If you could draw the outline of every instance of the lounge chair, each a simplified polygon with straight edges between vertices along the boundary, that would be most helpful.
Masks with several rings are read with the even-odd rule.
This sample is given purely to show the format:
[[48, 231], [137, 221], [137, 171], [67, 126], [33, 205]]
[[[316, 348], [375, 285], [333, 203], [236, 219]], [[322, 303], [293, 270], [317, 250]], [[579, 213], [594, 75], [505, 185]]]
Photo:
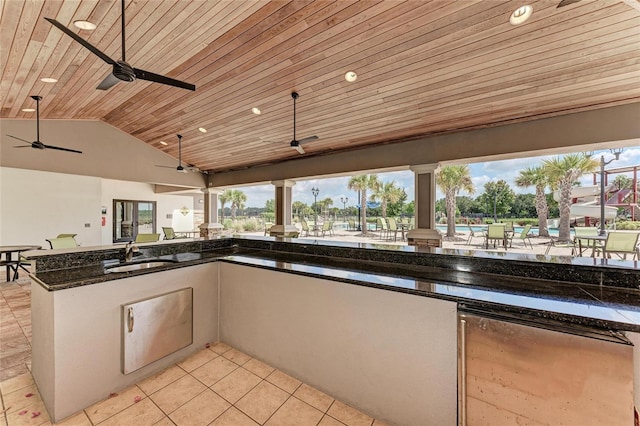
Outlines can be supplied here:
[[173, 228], [171, 227], [162, 227], [162, 228], [164, 235], [164, 240], [170, 240], [179, 238], [183, 238], [185, 237], [177, 236]]
[[264, 225], [264, 234], [265, 236], [269, 234], [270, 232], [271, 227], [274, 226], [274, 223], [269, 222], [265, 222]]
[[158, 233], [138, 233], [135, 240], [136, 243], [142, 243], [155, 242], [159, 241], [160, 234]]
[[598, 235], [598, 228], [592, 227], [575, 227], [574, 230], [575, 235], [574, 240], [574, 244], [576, 244], [576, 253], [578, 256], [582, 256], [584, 252], [591, 248], [594, 254], [597, 246], [597, 240], [582, 239], [578, 237], [583, 236], [594, 236]]
[[496, 241], [501, 241], [506, 251], [507, 247], [507, 239], [504, 224], [492, 224], [487, 227], [489, 228], [485, 237], [485, 248], [489, 248], [489, 242], [493, 240], [494, 248], [496, 247]]
[[531, 229], [532, 225], [528, 224], [523, 229], [520, 234], [516, 237], [516, 236], [512, 234], [511, 238], [509, 238], [509, 247], [512, 247], [512, 243], [514, 238], [517, 238], [518, 240], [522, 240], [525, 247], [526, 249], [527, 245], [527, 239], [529, 242], [530, 247], [531, 245], [531, 249], [533, 249], [533, 245], [530, 239], [531, 235], [529, 232]]
[[70, 233], [66, 234], [58, 234], [56, 238], [73, 238], [78, 234], [73, 233]]
[[607, 234], [607, 238], [603, 247], [596, 247], [596, 253], [603, 251], [609, 259], [611, 254], [612, 253], [616, 254], [622, 259], [626, 259], [627, 254], [632, 254], [634, 260], [640, 257], [638, 245], [638, 240], [640, 236], [640, 232], [621, 232], [610, 232]]
[[467, 224], [469, 231], [469, 236], [467, 240], [466, 245], [471, 245], [472, 239], [477, 237], [485, 239], [485, 233], [482, 231], [474, 231], [471, 226], [471, 225], [467, 223]]

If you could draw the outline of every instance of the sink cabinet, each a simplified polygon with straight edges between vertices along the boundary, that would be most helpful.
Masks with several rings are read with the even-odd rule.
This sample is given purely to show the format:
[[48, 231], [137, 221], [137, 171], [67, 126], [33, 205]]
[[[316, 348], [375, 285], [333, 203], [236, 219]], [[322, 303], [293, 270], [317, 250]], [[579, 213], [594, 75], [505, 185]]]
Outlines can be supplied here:
[[[58, 421], [92, 404], [177, 362], [205, 346], [207, 342], [218, 340], [218, 262], [186, 267], [56, 291], [49, 291], [37, 284], [32, 285], [32, 372], [48, 412], [54, 421]], [[137, 300], [142, 300], [186, 288], [193, 288], [193, 343], [126, 375], [122, 371], [122, 306]]]

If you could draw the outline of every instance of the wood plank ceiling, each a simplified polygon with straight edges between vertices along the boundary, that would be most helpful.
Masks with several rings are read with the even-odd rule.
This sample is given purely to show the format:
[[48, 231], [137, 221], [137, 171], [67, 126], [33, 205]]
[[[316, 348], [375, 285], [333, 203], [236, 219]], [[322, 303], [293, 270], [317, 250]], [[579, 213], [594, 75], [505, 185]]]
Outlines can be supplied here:
[[[529, 1], [535, 11], [529, 21], [516, 27], [508, 23], [511, 12], [522, 5], [522, 1], [330, 0], [259, 1], [255, 0], [126, 0], [126, 58], [132, 66], [196, 84], [195, 92], [140, 80], [118, 84], [106, 92], [95, 89], [112, 68], [43, 19], [53, 17], [114, 59], [121, 58], [120, 0], [1, 0], [1, 118], [35, 118], [20, 109], [35, 107], [30, 95], [43, 95], [41, 117], [45, 119], [100, 119], [177, 158], [177, 133], [183, 134], [183, 160], [204, 170], [224, 171], [297, 158], [300, 154], [288, 146], [293, 136], [293, 90], [300, 94], [297, 104], [297, 139], [316, 134], [320, 139], [304, 145], [307, 156], [367, 145], [404, 140], [441, 132], [519, 121], [640, 101], [640, 3], [636, 0], [585, 0], [556, 9], [559, 0]], [[71, 24], [80, 18], [98, 24], [95, 31], [78, 30]], [[347, 70], [359, 75], [355, 83], [344, 81]], [[41, 82], [42, 76], [59, 79], [54, 85]], [[263, 113], [254, 116], [251, 107], [258, 107]]]

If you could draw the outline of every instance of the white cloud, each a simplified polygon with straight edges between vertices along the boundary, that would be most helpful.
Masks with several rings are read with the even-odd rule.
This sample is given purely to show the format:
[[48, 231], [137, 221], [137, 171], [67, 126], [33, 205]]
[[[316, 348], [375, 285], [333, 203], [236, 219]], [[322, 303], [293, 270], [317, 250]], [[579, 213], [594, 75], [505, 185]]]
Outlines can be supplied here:
[[[519, 188], [515, 185], [515, 181], [520, 171], [528, 167], [542, 165], [544, 160], [553, 156], [538, 156], [533, 157], [469, 164], [472, 180], [476, 191], [472, 196], [476, 197], [484, 192], [484, 185], [491, 180], [505, 179], [515, 193], [533, 193], [535, 188]], [[348, 198], [347, 207], [358, 203], [357, 192], [348, 190], [349, 176], [321, 179], [303, 180], [297, 181], [293, 189], [293, 201], [301, 201], [310, 205], [315, 200], [310, 190], [314, 187], [319, 189], [318, 201], [330, 197], [333, 201], [333, 206], [343, 208], [341, 197]], [[247, 194], [247, 206], [254, 207], [263, 207], [266, 201], [275, 197], [274, 185], [267, 184], [258, 186], [244, 187], [238, 188]], [[407, 194], [407, 202], [414, 200], [414, 176], [413, 172], [407, 170], [387, 173], [378, 173], [379, 178], [384, 182], [395, 181], [399, 187], [404, 188]], [[640, 147], [624, 148], [619, 160], [611, 162], [606, 169], [637, 165], [640, 165]], [[602, 154], [606, 161], [614, 157], [608, 149], [593, 152], [593, 157], [599, 159]], [[582, 185], [593, 185], [593, 174], [587, 174], [581, 179]], [[437, 189], [437, 199], [445, 196]], [[465, 193], [459, 195], [471, 195]], [[627, 173], [630, 177], [632, 173]]]

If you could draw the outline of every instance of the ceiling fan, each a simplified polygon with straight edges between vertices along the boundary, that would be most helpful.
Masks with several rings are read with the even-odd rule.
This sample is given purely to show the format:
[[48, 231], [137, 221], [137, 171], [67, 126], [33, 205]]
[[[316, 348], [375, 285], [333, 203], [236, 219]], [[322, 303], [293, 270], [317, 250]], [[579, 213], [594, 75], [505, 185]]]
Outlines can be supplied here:
[[[200, 169], [192, 165], [182, 166], [181, 157], [181, 145], [182, 135], [178, 134], [177, 135], [179, 143], [179, 154], [178, 161], [179, 159], [178, 165], [177, 167], [160, 165], [157, 165], [157, 167], [170, 168], [174, 169], [179, 172], [183, 173], [187, 173], [189, 171], [197, 172], [201, 172], [200, 170]], [[206, 172], [202, 172], [203, 173], [207, 174]]]
[[82, 154], [82, 151], [50, 145], [47, 145], [40, 141], [39, 136], [39, 103], [42, 98], [43, 97], [35, 95], [30, 97], [37, 101], [37, 107], [36, 109], [37, 113], [36, 126], [37, 130], [37, 134], [36, 141], [30, 142], [26, 140], [10, 135], [6, 135], [12, 138], [25, 142], [28, 145], [18, 146], [13, 146], [16, 148], [20, 148], [31, 147], [37, 149], [52, 149]]
[[120, 81], [131, 82], [137, 78], [143, 80], [160, 83], [190, 90], [195, 91], [195, 85], [140, 69], [134, 68], [126, 62], [125, 49], [125, 11], [124, 0], [122, 0], [121, 26], [122, 42], [122, 59], [118, 61], [114, 60], [88, 42], [54, 19], [46, 18], [45, 19], [82, 45], [104, 61], [113, 66], [113, 71], [98, 85], [97, 89], [104, 90], [108, 90]]
[[301, 154], [305, 154], [305, 152], [301, 145], [301, 144], [305, 143], [319, 139], [319, 137], [314, 135], [315, 136], [310, 136], [297, 141], [296, 137], [296, 101], [299, 96], [298, 92], [292, 92], [291, 96], [292, 96], [294, 102], [293, 125], [293, 139], [290, 143], [290, 146]]

